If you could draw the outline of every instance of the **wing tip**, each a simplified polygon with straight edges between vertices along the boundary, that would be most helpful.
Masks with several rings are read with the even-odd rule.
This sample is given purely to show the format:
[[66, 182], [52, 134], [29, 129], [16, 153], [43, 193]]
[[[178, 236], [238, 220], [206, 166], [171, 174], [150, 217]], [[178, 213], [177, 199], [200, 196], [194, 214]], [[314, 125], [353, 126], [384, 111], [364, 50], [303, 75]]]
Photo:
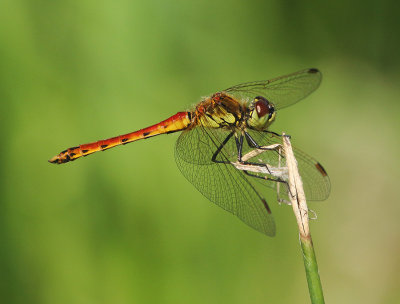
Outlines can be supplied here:
[[328, 175], [326, 171], [322, 165], [318, 162], [315, 164], [316, 169], [325, 177], [325, 176], [329, 176]]
[[316, 68], [310, 68], [308, 71], [308, 73], [313, 74], [320, 73], [320, 71]]
[[269, 214], [271, 214], [272, 213], [270, 208], [265, 199], [263, 197], [262, 200], [264, 206], [268, 213]]

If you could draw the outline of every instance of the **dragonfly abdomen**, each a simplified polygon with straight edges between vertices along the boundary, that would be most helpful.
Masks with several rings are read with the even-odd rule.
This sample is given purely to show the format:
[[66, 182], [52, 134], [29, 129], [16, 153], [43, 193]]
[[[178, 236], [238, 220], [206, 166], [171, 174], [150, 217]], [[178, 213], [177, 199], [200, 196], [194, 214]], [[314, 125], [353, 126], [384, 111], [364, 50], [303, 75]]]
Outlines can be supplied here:
[[190, 125], [191, 119], [191, 113], [187, 112], [178, 112], [178, 113], [159, 123], [137, 131], [111, 138], [69, 148], [63, 151], [49, 160], [50, 163], [60, 164], [73, 161], [79, 158], [99, 151], [103, 151], [117, 146], [122, 145], [139, 140], [162, 134], [177, 132], [185, 129]]

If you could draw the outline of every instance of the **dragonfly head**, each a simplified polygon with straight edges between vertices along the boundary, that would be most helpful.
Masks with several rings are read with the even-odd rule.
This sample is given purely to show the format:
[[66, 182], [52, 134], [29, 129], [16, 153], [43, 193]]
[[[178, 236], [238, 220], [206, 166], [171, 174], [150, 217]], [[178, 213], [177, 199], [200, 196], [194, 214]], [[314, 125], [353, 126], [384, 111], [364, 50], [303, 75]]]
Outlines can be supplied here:
[[247, 120], [247, 124], [248, 126], [257, 130], [263, 130], [267, 129], [270, 124], [275, 120], [276, 112], [273, 104], [271, 103], [265, 98], [261, 96], [256, 96], [249, 106], [250, 113], [249, 111], [249, 116]]

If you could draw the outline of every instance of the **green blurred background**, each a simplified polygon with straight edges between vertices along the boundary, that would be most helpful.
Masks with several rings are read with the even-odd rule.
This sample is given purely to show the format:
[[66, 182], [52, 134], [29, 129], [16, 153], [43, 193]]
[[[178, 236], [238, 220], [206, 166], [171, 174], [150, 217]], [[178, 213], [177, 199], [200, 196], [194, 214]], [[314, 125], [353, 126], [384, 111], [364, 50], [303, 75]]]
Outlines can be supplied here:
[[295, 220], [290, 207], [277, 205], [274, 193], [267, 193], [277, 224], [277, 237], [269, 238], [251, 229], [204, 198], [180, 173], [175, 164], [173, 150], [178, 134], [158, 137], [101, 153], [61, 166], [50, 165], [46, 160], [65, 148], [143, 128], [189, 108], [203, 96], [238, 83], [274, 77], [310, 67], [318, 67], [324, 76], [321, 87], [306, 100], [279, 113], [273, 131], [290, 133], [295, 144], [322, 162], [331, 177], [332, 193], [326, 202], [309, 204], [319, 217], [311, 225], [326, 302], [331, 303], [400, 303], [400, 232], [398, 188], [399, 172], [399, 70], [400, 22], [395, 1], [340, 1], [308, 4], [289, 1], [92, 1], [0, 0], [0, 192], [0, 303], [308, 303], [308, 293]]

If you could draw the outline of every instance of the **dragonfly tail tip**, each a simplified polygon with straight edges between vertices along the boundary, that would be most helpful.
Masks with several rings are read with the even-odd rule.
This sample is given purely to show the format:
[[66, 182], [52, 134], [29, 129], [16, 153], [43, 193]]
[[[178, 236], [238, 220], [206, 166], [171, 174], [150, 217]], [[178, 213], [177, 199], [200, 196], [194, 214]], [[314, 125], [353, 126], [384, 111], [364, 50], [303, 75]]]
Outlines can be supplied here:
[[59, 157], [55, 156], [53, 157], [47, 161], [50, 163], [59, 164], [58, 158]]

